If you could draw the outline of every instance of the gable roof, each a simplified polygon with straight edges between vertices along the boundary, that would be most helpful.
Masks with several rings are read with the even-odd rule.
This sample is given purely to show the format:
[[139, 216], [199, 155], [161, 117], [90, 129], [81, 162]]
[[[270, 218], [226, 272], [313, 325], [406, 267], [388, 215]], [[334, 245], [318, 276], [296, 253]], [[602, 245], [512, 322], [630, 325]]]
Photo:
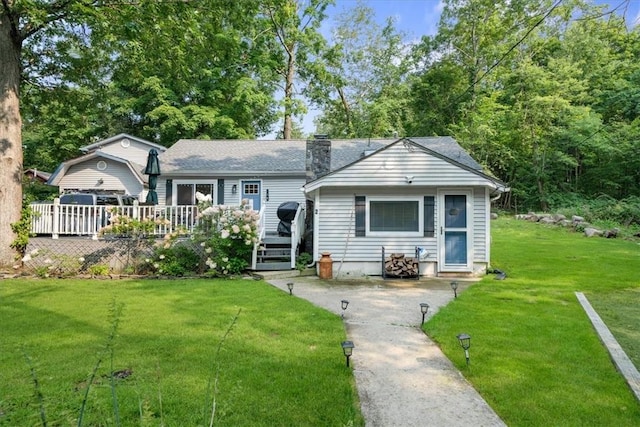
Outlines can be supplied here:
[[92, 144], [80, 147], [80, 151], [84, 152], [88, 152], [100, 149], [100, 148], [123, 139], [127, 139], [138, 142], [142, 144], [147, 145], [151, 148], [156, 148], [160, 153], [168, 149], [163, 146], [125, 133], [122, 133], [103, 140], [98, 141]]
[[[160, 155], [163, 175], [237, 175], [250, 173], [254, 175], [304, 175], [306, 166], [306, 140], [179, 140], [165, 152]], [[360, 160], [367, 152], [379, 150], [401, 140], [395, 139], [365, 139], [331, 140], [331, 172]], [[419, 138], [403, 138], [442, 156], [452, 160], [471, 169], [482, 170], [481, 166], [451, 137], [423, 137]]]
[[148, 182], [148, 177], [142, 173], [145, 167], [145, 166], [103, 152], [99, 150], [96, 150], [82, 156], [61, 163], [55, 171], [51, 175], [46, 183], [50, 185], [59, 185], [60, 180], [66, 175], [70, 167], [95, 158], [104, 158], [114, 162], [121, 163], [127, 166], [131, 171], [134, 176], [138, 179], [140, 183], [144, 183]]
[[[470, 155], [460, 147], [454, 139], [450, 137], [426, 137], [424, 138], [400, 138], [370, 154], [370, 156], [381, 155], [381, 153], [399, 144], [403, 145], [407, 153], [418, 151], [424, 153], [448, 163], [479, 177], [481, 182], [485, 182], [500, 192], [505, 191], [509, 191], [505, 184], [498, 179], [484, 172], [482, 166], [472, 159]], [[361, 158], [346, 164], [336, 169], [333, 168], [333, 164], [330, 172], [312, 181], [306, 183], [303, 187], [304, 191], [308, 193], [313, 191], [323, 186], [324, 181], [330, 181], [333, 176], [338, 173], [353, 166], [369, 157], [369, 156], [361, 156]]]

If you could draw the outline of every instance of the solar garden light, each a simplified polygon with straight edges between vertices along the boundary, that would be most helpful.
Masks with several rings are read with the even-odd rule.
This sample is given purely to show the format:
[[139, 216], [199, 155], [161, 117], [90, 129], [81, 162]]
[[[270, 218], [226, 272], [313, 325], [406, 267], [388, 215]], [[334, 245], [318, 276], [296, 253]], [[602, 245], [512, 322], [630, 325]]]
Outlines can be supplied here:
[[457, 294], [458, 282], [456, 281], [452, 281], [450, 284], [451, 287], [454, 293], [454, 298], [457, 298]]
[[353, 351], [354, 345], [352, 341], [343, 341], [341, 344], [343, 351], [344, 354], [346, 358], [346, 366], [349, 367], [349, 361]]
[[427, 314], [429, 307], [430, 306], [426, 303], [420, 303], [420, 308], [422, 315], [422, 323], [420, 324], [424, 324], [425, 319], [425, 315]]
[[293, 282], [289, 282], [288, 281], [287, 286], [289, 290], [290, 295], [292, 295], [292, 292], [294, 284]]
[[343, 311], [342, 312], [342, 316], [341, 316], [344, 320], [345, 310], [347, 309], [349, 302], [348, 300], [341, 300], [341, 307]]
[[459, 341], [462, 348], [464, 349], [465, 353], [466, 361], [468, 367], [469, 364], [469, 357], [470, 339], [471, 339], [470, 335], [469, 335], [465, 333], [460, 333], [462, 334], [457, 335], [457, 337]]

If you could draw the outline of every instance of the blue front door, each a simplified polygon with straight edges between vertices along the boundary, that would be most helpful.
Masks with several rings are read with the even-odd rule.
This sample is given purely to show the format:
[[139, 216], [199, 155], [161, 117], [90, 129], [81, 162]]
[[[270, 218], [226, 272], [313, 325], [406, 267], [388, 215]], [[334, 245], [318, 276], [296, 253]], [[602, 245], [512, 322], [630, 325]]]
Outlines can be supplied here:
[[465, 271], [471, 268], [469, 260], [469, 222], [468, 201], [471, 195], [467, 194], [442, 194], [440, 200], [441, 205], [440, 214], [440, 254], [439, 271]]
[[247, 199], [254, 210], [260, 211], [261, 207], [261, 181], [257, 180], [245, 180], [241, 182], [241, 199]]

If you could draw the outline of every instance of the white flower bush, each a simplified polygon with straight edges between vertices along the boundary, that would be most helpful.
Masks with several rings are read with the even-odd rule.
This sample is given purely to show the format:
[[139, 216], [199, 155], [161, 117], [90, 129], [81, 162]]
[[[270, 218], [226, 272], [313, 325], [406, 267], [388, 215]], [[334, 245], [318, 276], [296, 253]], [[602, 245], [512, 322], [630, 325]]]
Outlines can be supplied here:
[[258, 227], [259, 213], [251, 209], [248, 199], [242, 201], [240, 206], [212, 205], [211, 195], [195, 194], [200, 205], [196, 238], [202, 240], [204, 251], [207, 256], [205, 263], [209, 269], [223, 275], [238, 274], [245, 270], [249, 265], [254, 244], [258, 242]]

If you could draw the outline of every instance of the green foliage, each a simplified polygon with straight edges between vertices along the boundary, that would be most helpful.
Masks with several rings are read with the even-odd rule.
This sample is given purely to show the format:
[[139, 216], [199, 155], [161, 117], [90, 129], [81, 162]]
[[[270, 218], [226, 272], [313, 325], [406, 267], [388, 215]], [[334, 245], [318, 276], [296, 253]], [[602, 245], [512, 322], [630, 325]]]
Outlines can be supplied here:
[[552, 201], [552, 207], [567, 215], [578, 215], [583, 217], [587, 221], [592, 223], [607, 222], [625, 227], [636, 226], [640, 226], [640, 197], [633, 196], [620, 200], [604, 195], [591, 199], [582, 197], [574, 193], [556, 197]]
[[310, 264], [313, 259], [312, 255], [308, 253], [304, 252], [300, 253], [296, 259], [296, 269], [300, 271], [305, 270], [306, 266]]
[[87, 270], [88, 273], [94, 276], [106, 276], [110, 273], [110, 269], [108, 265], [100, 264], [95, 264], [90, 266], [89, 266]]
[[153, 264], [154, 270], [157, 274], [176, 277], [197, 274], [201, 273], [202, 255], [180, 241], [178, 241], [168, 248], [162, 247], [155, 251]]
[[21, 256], [25, 255], [31, 233], [31, 220], [33, 213], [29, 205], [22, 208], [20, 221], [11, 224], [11, 230], [16, 234], [16, 238], [10, 245], [10, 247], [16, 250]]
[[114, 207], [106, 209], [109, 216], [109, 225], [102, 227], [99, 231], [100, 236], [114, 236], [118, 237], [143, 238], [149, 236], [156, 226], [168, 224], [168, 220], [161, 218], [135, 218], [121, 214], [119, 208]]

